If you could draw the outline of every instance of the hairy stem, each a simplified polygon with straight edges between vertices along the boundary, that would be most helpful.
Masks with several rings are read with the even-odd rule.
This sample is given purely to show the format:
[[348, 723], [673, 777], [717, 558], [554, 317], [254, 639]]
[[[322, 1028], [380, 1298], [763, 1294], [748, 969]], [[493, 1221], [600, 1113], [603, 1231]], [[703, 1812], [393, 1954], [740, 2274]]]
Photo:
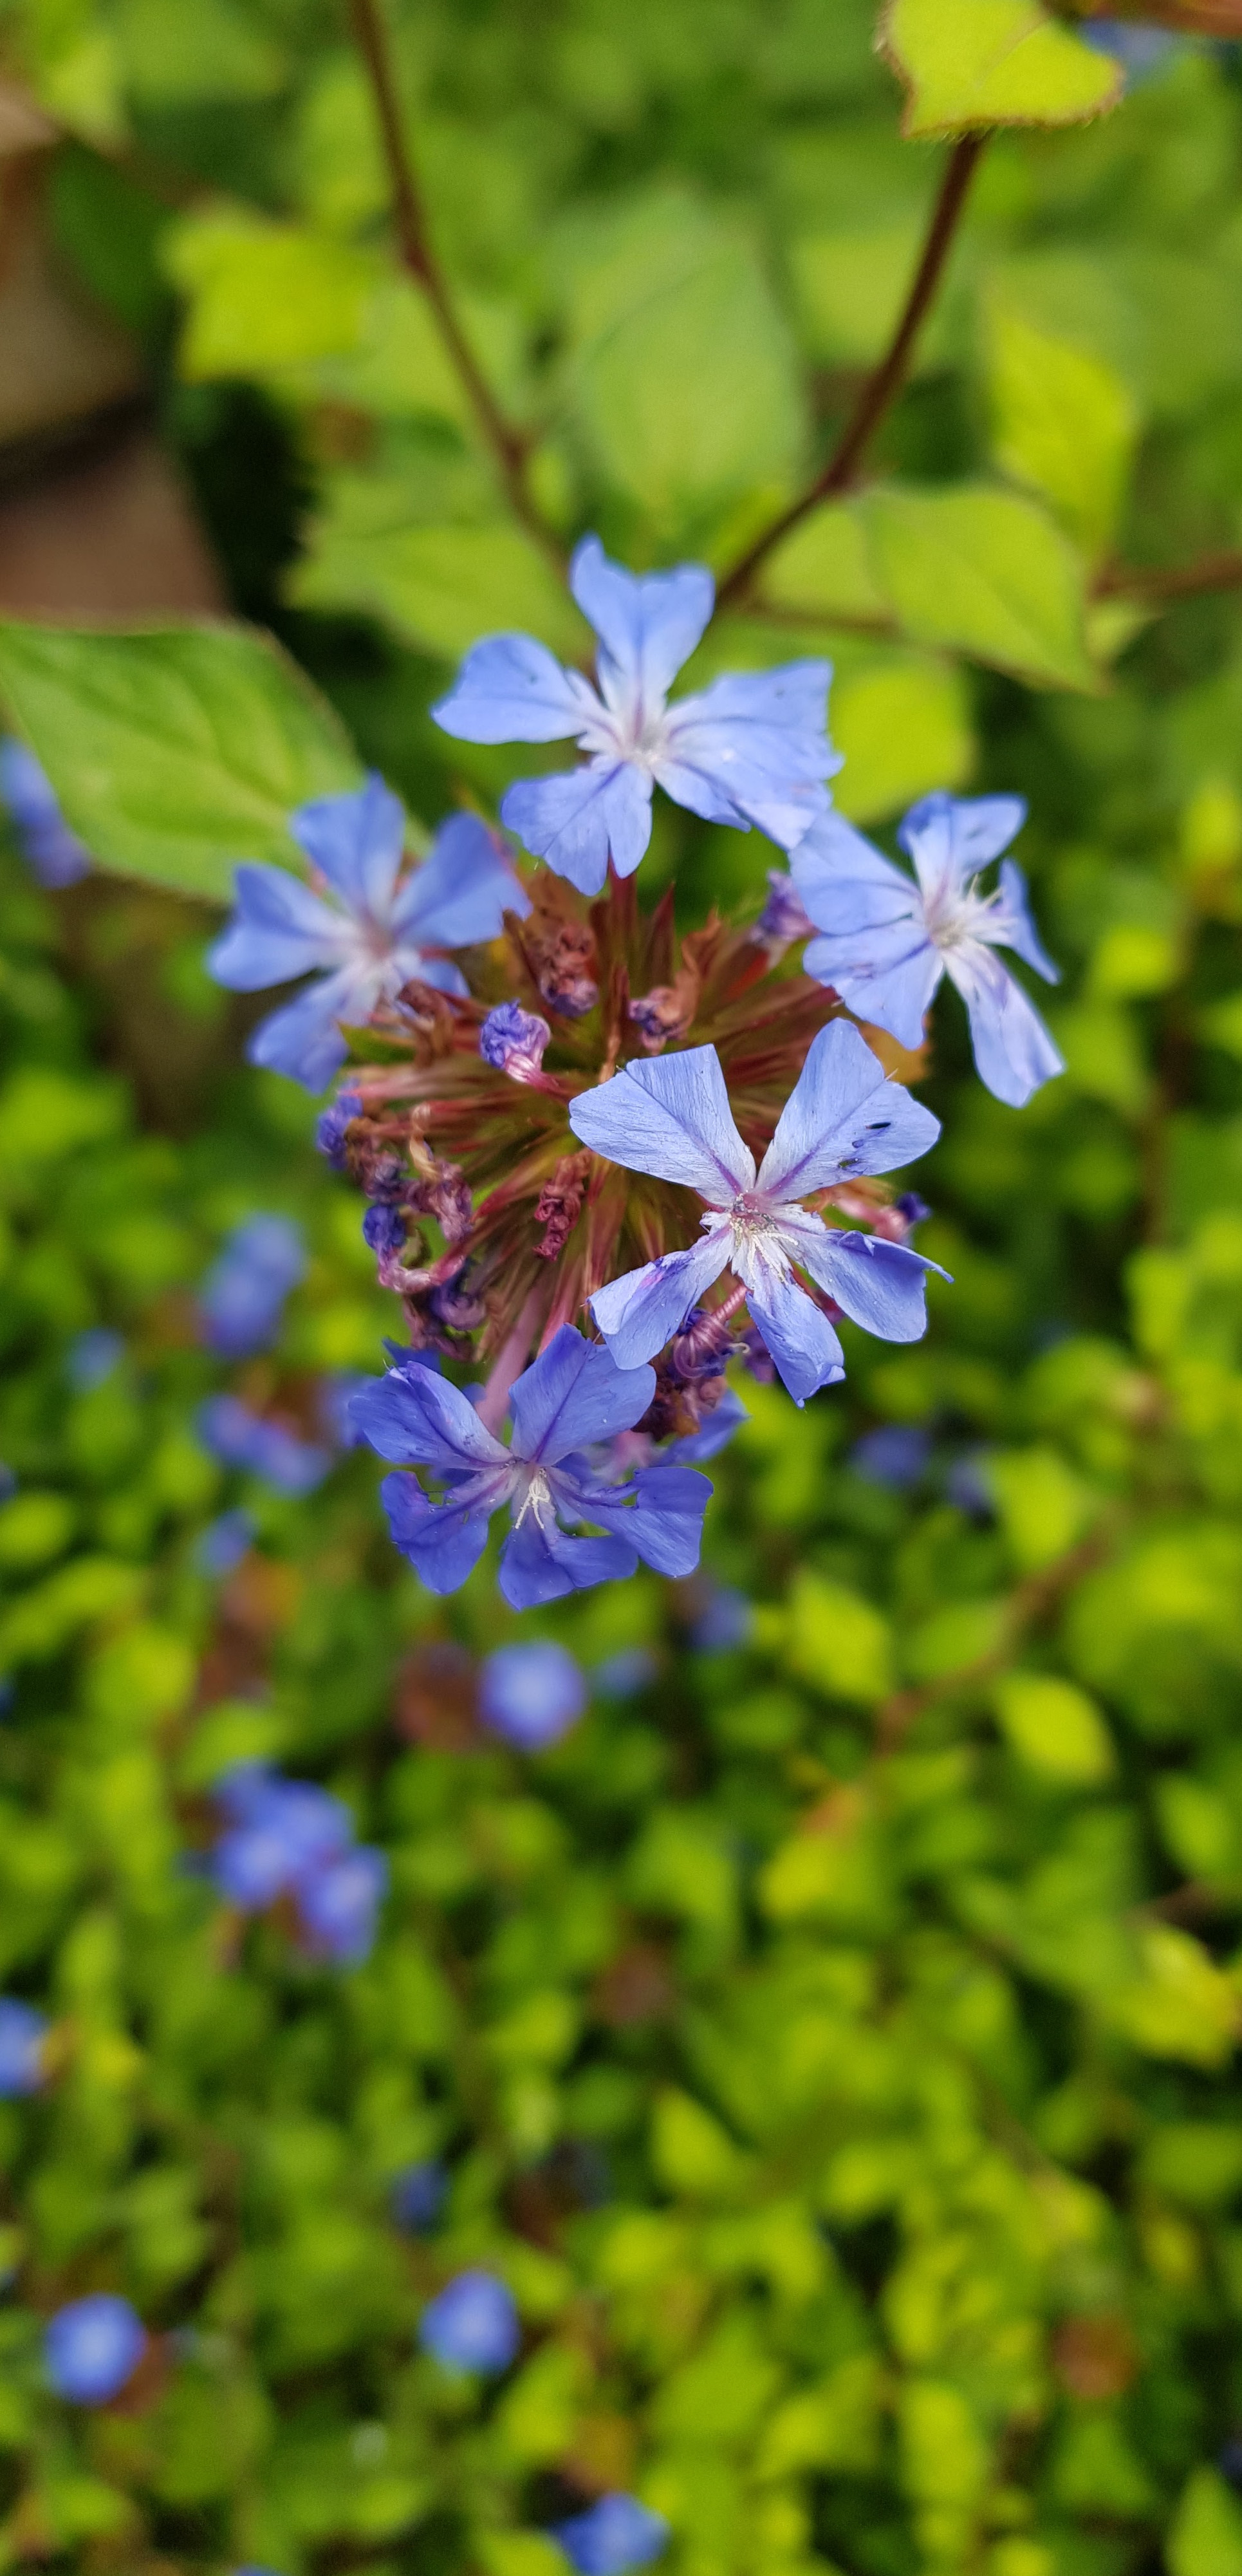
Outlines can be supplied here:
[[819, 504], [849, 489], [875, 432], [903, 386], [916, 338], [932, 304], [987, 135], [964, 136], [954, 146], [933, 212], [915, 276], [889, 348], [863, 386], [853, 412], [830, 459], [812, 483], [751, 546], [720, 582], [716, 605], [736, 605], [775, 546]]
[[433, 248], [423, 200], [405, 136], [396, 81], [379, 0], [349, 0], [355, 40], [370, 81], [392, 193], [392, 211], [402, 263], [427, 298], [483, 438], [495, 458], [508, 500], [518, 519], [563, 573], [566, 557], [559, 539], [533, 503], [527, 479], [528, 440], [520, 428], [507, 418], [485, 378], [459, 320], [442, 267]]

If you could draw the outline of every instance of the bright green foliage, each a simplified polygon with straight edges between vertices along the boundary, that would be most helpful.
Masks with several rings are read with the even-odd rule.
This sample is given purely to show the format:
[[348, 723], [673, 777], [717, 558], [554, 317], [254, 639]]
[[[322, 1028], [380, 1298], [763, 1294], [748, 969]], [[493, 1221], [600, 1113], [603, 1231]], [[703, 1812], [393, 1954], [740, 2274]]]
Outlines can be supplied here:
[[1036, 0], [890, 0], [884, 20], [884, 44], [910, 90], [904, 130], [912, 137], [965, 132], [1007, 125], [1065, 126], [1079, 122], [1115, 103], [1121, 86], [1117, 67], [1106, 58], [1094, 55]]

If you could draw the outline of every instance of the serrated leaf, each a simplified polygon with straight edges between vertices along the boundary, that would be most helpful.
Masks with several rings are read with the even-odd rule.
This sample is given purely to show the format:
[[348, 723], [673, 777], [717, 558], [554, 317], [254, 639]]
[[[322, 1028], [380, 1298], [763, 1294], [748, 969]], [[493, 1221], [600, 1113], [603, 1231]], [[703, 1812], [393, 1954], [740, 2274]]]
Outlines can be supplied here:
[[897, 651], [881, 655], [838, 680], [832, 696], [832, 735], [846, 763], [833, 789], [835, 804], [853, 821], [872, 823], [888, 817], [935, 788], [959, 788], [970, 776], [977, 755], [961, 669], [935, 657]]
[[876, 579], [863, 509], [855, 502], [827, 503], [810, 514], [773, 553], [764, 570], [762, 584], [764, 602], [830, 623], [837, 619], [885, 625], [892, 620], [892, 603]]
[[909, 93], [902, 128], [909, 137], [961, 134], [1007, 125], [1067, 126], [1089, 120], [1118, 101], [1125, 82], [1120, 64], [1088, 47], [1033, 0], [891, 0], [882, 21], [881, 44]]
[[998, 466], [1015, 480], [1045, 495], [1074, 538], [1096, 557], [1107, 547], [1116, 529], [1137, 429], [1136, 409], [1126, 384], [1103, 360], [1034, 328], [1016, 313], [994, 308], [990, 329], [989, 386], [993, 419], [993, 450]]
[[385, 486], [366, 477], [340, 477], [289, 586], [299, 605], [369, 610], [409, 641], [433, 654], [453, 660], [481, 636], [514, 629], [533, 632], [554, 648], [577, 656], [588, 636], [561, 582], [532, 540], [507, 520], [472, 524], [411, 524], [408, 498], [399, 479]]
[[349, 351], [360, 341], [368, 302], [382, 274], [375, 259], [337, 238], [227, 207], [184, 218], [168, 235], [163, 256], [168, 273], [189, 301], [180, 350], [181, 371], [192, 382], [277, 370]]
[[228, 901], [238, 859], [302, 864], [286, 829], [289, 812], [308, 797], [356, 784], [359, 767], [331, 710], [273, 639], [254, 629], [220, 622], [112, 632], [0, 623], [0, 696], [13, 726], [41, 759], [70, 824], [102, 867], [210, 901]]
[[1038, 685], [1092, 690], [1098, 683], [1086, 650], [1084, 569], [1080, 557], [1045, 512], [1032, 503], [983, 484], [933, 491], [893, 488], [876, 491], [866, 505], [879, 579], [891, 594], [903, 626], [916, 640], [950, 646]]

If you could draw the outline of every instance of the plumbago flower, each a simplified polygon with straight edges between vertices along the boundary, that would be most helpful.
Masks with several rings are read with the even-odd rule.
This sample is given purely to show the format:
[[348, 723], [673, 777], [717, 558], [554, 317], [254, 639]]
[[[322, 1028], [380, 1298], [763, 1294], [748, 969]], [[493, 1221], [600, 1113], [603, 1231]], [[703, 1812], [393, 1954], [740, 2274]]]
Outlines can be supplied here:
[[1062, 1059], [1037, 1012], [994, 952], [1008, 946], [1048, 982], [1059, 981], [1058, 971], [1042, 947], [1029, 913], [1024, 875], [1013, 861], [1003, 861], [994, 893], [977, 892], [979, 873], [1005, 850], [1025, 820], [1025, 801], [1008, 795], [960, 801], [942, 792], [925, 798], [907, 813], [897, 837], [915, 864], [916, 883], [836, 814], [821, 819], [794, 854], [790, 874], [810, 921], [820, 932], [804, 953], [805, 970], [836, 991], [846, 1006], [911, 1049], [922, 1043], [924, 1015], [944, 974], [955, 984], [967, 1006], [976, 1067], [989, 1090], [1009, 1105], [1022, 1106], [1045, 1081], [1064, 1069]]
[[[381, 1489], [393, 1538], [429, 1590], [442, 1594], [456, 1590], [472, 1571], [486, 1544], [491, 1514], [507, 1504], [513, 1523], [500, 1557], [500, 1591], [519, 1610], [636, 1570], [640, 1558], [663, 1574], [684, 1575], [696, 1566], [710, 1484], [691, 1469], [656, 1465], [620, 1483], [602, 1483], [584, 1449], [632, 1426], [648, 1409], [657, 1381], [650, 1367], [619, 1368], [608, 1352], [564, 1326], [511, 1388], [512, 1441], [508, 1448], [487, 1429], [468, 1397], [423, 1363], [400, 1364], [353, 1399], [352, 1420], [379, 1453], [404, 1469], [421, 1466], [443, 1483], [443, 1500], [432, 1502], [409, 1472], [388, 1476]], [[563, 1525], [592, 1524], [603, 1536], [567, 1536]]]
[[857, 1030], [840, 1020], [819, 1032], [760, 1167], [735, 1126], [718, 1055], [710, 1045], [623, 1069], [611, 1081], [574, 1100], [569, 1123], [584, 1143], [616, 1164], [692, 1187], [707, 1204], [698, 1242], [647, 1263], [593, 1294], [590, 1309], [622, 1369], [651, 1358], [682, 1327], [689, 1311], [728, 1266], [735, 1275], [734, 1303], [745, 1300], [780, 1376], [797, 1404], [845, 1374], [841, 1346], [827, 1313], [796, 1274], [804, 1270], [836, 1309], [885, 1340], [913, 1341], [925, 1331], [925, 1274], [938, 1266], [903, 1245], [859, 1233], [831, 1230], [802, 1201], [834, 1185], [901, 1165], [926, 1151], [940, 1133], [936, 1118], [887, 1077]]
[[427, 951], [484, 943], [499, 934], [507, 909], [522, 917], [530, 902], [493, 835], [475, 817], [460, 813], [441, 826], [426, 860], [401, 876], [405, 824], [399, 801], [374, 774], [361, 790], [317, 798], [294, 811], [289, 830], [318, 872], [322, 893], [276, 865], [246, 864], [236, 870], [237, 910], [206, 960], [214, 980], [232, 990], [253, 991], [315, 973], [306, 990], [258, 1025], [246, 1049], [252, 1062], [288, 1075], [312, 1091], [322, 1090], [349, 1052], [339, 1024], [363, 1026], [410, 981], [464, 997], [466, 981], [455, 963]]
[[631, 876], [649, 844], [653, 784], [704, 819], [748, 830], [755, 824], [784, 848], [792, 848], [830, 804], [824, 783], [840, 765], [824, 730], [830, 664], [809, 659], [763, 673], [720, 677], [704, 691], [669, 707], [668, 688], [709, 625], [715, 586], [706, 568], [690, 565], [638, 578], [607, 559], [597, 537], [578, 545], [569, 571], [572, 594], [599, 637], [598, 691], [579, 672], [563, 669], [543, 644], [522, 634], [495, 635], [471, 648], [451, 693], [432, 713], [446, 732], [475, 743], [550, 742], [573, 736], [589, 758], [584, 768], [511, 786], [501, 805], [501, 820], [538, 856], [587, 896], [602, 891], [610, 860], [618, 878]]

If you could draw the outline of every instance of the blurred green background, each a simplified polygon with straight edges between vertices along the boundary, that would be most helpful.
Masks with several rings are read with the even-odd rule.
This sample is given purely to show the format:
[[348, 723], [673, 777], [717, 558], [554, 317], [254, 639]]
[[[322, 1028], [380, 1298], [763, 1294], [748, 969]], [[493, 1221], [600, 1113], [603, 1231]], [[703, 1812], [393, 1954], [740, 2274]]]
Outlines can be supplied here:
[[[926, 1089], [945, 1139], [915, 1176], [936, 1211], [919, 1242], [954, 1274], [915, 1350], [848, 1337], [849, 1380], [806, 1411], [743, 1379], [750, 1422], [719, 1466], [700, 1581], [637, 1580], [515, 1622], [485, 1569], [447, 1604], [424, 1595], [387, 1544], [370, 1455], [351, 1453], [300, 1503], [220, 1468], [193, 1435], [197, 1403], [222, 1386], [304, 1416], [323, 1375], [376, 1369], [393, 1315], [299, 1091], [242, 1064], [243, 1021], [200, 966], [217, 910], [109, 876], [44, 895], [10, 844], [4, 863], [0, 1501], [0, 1974], [54, 2024], [43, 2090], [0, 2106], [0, 2567], [126, 2575], [564, 2576], [546, 2526], [607, 2488], [628, 2487], [669, 2516], [677, 2576], [1242, 2576], [1242, 2101], [1235, 2066], [1242, 1984], [1242, 647], [1229, 564], [1242, 539], [1242, 70], [1233, 49], [1186, 42], [1165, 49], [1099, 122], [991, 140], [932, 321], [856, 497], [809, 520], [702, 650], [701, 670], [830, 652], [842, 807], [880, 834], [928, 787], [1020, 789], [1037, 917], [1066, 980], [1049, 1013], [1070, 1069], [1016, 1114], [980, 1089], [953, 996], [939, 1004]], [[393, 261], [371, 105], [342, 14], [312, 0], [8, 0], [3, 60], [48, 123], [4, 152], [0, 334], [42, 297], [94, 337], [77, 392], [0, 421], [0, 600], [14, 612], [231, 608], [273, 630], [428, 827], [465, 791], [489, 805], [518, 764], [438, 735], [425, 711], [476, 633], [518, 622], [572, 651], [580, 631], [537, 545], [512, 521], [420, 298]], [[440, 253], [474, 346], [529, 439], [529, 488], [558, 532], [594, 525], [627, 560], [733, 559], [825, 453], [892, 329], [946, 155], [900, 134], [901, 92], [861, 0], [406, 0], [391, 13], [401, 95]], [[193, 1869], [220, 1771], [258, 1753], [341, 1794], [393, 1872], [374, 1955], [353, 1971], [308, 1967], [278, 1921], [240, 1924]], [[75, 597], [20, 551], [20, 512], [131, 443], [160, 458], [183, 549], [163, 597], [134, 595], [146, 521]], [[430, 1651], [555, 1635], [600, 1678], [587, 1716], [556, 1750], [528, 1762], [470, 1732]], [[227, 1231], [260, 1207], [301, 1221], [313, 1252], [274, 1355], [230, 1372], [199, 1347], [192, 1294]], [[73, 2409], [44, 2383], [42, 2319], [92, 2288], [123, 2290], [161, 2341], [139, 2403]], [[511, 2283], [525, 2327], [521, 2360], [497, 2388], [451, 2382], [414, 2345], [422, 2303], [471, 2261]], [[680, 919], [754, 904], [773, 851], [662, 807], [645, 891], [677, 872]], [[415, 2239], [392, 2220], [393, 2176], [432, 2155], [453, 2177], [439, 2226]], [[886, 1424], [924, 1432], [910, 1483], [879, 1482], [855, 1444]], [[257, 1538], [227, 1579], [200, 1570], [201, 1532], [243, 1502]], [[74, 1386], [78, 1336], [105, 1325], [125, 1347], [98, 1385]], [[160, 817], [177, 848], [195, 819], [171, 736]], [[620, 1697], [609, 1660], [639, 1647], [647, 1679]], [[1158, 571], [1219, 558], [1183, 597]], [[57, 783], [83, 812], [69, 724]]]

